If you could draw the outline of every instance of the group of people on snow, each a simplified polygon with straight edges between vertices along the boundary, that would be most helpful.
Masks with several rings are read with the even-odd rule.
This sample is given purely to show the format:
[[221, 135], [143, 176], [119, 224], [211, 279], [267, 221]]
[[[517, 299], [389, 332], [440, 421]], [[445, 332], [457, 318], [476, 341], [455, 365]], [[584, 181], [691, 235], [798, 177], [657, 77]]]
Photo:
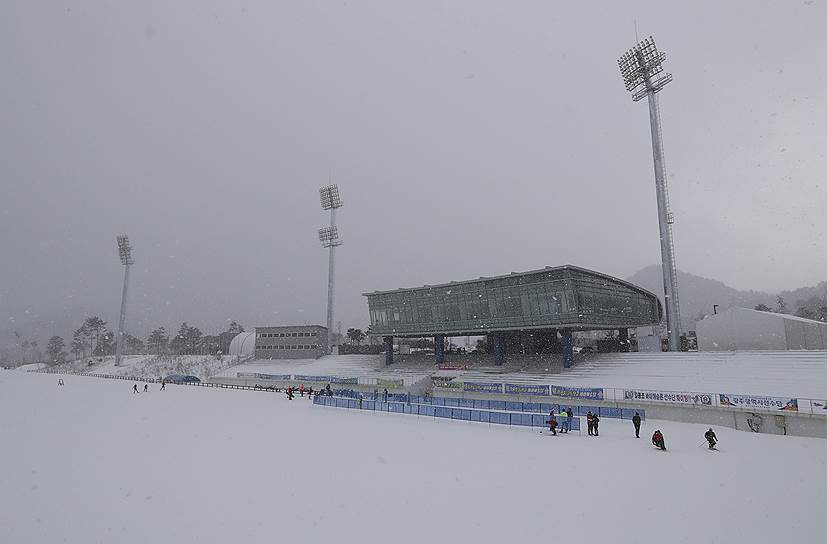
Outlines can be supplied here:
[[[586, 416], [588, 436], [599, 436], [599, 423], [600, 419], [596, 413], [588, 411]], [[560, 434], [567, 433], [571, 428], [573, 413], [572, 408], [566, 408], [560, 414]], [[652, 434], [652, 443], [655, 447], [664, 451], [666, 450], [664, 434], [658, 429]], [[557, 436], [558, 421], [554, 411], [552, 409], [546, 422], [552, 435]], [[718, 440], [712, 428], [709, 428], [704, 435], [708, 445], [709, 449], [714, 450]], [[641, 417], [638, 411], [635, 413], [631, 420], [634, 428], [636, 438], [640, 438]]]

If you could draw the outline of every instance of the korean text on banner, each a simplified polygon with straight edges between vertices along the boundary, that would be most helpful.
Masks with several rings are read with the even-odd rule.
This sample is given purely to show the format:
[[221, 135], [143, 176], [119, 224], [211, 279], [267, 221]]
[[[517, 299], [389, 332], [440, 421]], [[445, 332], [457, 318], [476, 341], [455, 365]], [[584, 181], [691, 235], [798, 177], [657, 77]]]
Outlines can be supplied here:
[[332, 382], [332, 378], [329, 376], [321, 376], [299, 375], [294, 375], [293, 377], [294, 381], [298, 381], [317, 382], [327, 383]]
[[798, 399], [744, 395], [726, 394], [719, 394], [719, 404], [722, 406], [730, 406], [737, 407], [789, 411], [798, 411]]
[[529, 384], [520, 384], [504, 383], [505, 394], [532, 395], [536, 395], [549, 396], [549, 385]]
[[469, 382], [464, 382], [463, 386], [463, 390], [467, 392], [475, 392], [498, 393], [502, 393], [502, 383], [491, 383]]
[[551, 385], [551, 396], [579, 399], [598, 400], [604, 400], [604, 390], [601, 388], [592, 388], [570, 387]]
[[433, 384], [435, 388], [454, 389], [462, 389], [462, 382], [456, 381], [451, 377], [440, 377], [434, 376], [432, 378]]
[[330, 377], [330, 382], [334, 384], [357, 384], [359, 379], [354, 377], [352, 378], [334, 377]]
[[284, 375], [266, 374], [258, 373], [238, 372], [237, 375], [238, 378], [252, 378], [272, 380], [281, 381], [287, 381], [291, 379], [291, 375]]
[[712, 403], [713, 395], [705, 393], [672, 392], [658, 391], [636, 390], [624, 390], [624, 400], [634, 400], [656, 402], [662, 402], [678, 404], [706, 405], [711, 407]]

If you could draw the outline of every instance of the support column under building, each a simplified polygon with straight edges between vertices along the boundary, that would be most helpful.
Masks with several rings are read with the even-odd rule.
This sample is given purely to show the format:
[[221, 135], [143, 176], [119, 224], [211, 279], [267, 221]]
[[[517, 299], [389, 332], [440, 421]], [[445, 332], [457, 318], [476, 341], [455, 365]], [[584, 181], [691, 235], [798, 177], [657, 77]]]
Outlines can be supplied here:
[[385, 365], [388, 366], [393, 363], [393, 336], [387, 336], [383, 338], [385, 354]]
[[629, 339], [629, 330], [626, 328], [620, 328], [619, 331], [619, 338], [618, 336], [619, 344], [619, 351], [623, 352], [627, 352], [631, 351], [631, 347]]
[[445, 341], [444, 335], [435, 335], [434, 340], [435, 351], [435, 355], [436, 363], [440, 364], [444, 363]]
[[495, 366], [502, 366], [504, 363], [505, 339], [502, 333], [494, 333], [491, 335], [494, 343], [494, 350]]
[[572, 331], [569, 329], [563, 329], [561, 332], [562, 338], [563, 350], [563, 354], [564, 368], [571, 368], [573, 361], [573, 340]]

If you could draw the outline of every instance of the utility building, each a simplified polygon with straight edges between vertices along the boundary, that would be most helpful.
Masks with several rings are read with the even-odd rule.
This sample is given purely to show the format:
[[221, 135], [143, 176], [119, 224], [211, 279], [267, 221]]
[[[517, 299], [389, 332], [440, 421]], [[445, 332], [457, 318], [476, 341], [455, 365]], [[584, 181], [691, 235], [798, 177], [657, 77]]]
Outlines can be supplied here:
[[790, 315], [736, 307], [708, 317], [696, 323], [699, 351], [770, 350], [820, 350], [827, 349], [827, 323]]
[[444, 360], [444, 337], [486, 335], [488, 350], [494, 353], [495, 364], [502, 365], [506, 355], [529, 344], [533, 353], [563, 353], [564, 367], [570, 367], [573, 357], [572, 331], [620, 330], [620, 341], [628, 341], [628, 328], [658, 324], [662, 319], [662, 309], [656, 295], [630, 283], [607, 275], [570, 265], [566, 265], [527, 272], [407, 289], [366, 293], [370, 314], [370, 335], [384, 337], [387, 365], [393, 361], [393, 337], [434, 337], [437, 364]]
[[311, 359], [320, 357], [327, 353], [327, 327], [312, 325], [304, 326], [255, 327], [255, 359]]

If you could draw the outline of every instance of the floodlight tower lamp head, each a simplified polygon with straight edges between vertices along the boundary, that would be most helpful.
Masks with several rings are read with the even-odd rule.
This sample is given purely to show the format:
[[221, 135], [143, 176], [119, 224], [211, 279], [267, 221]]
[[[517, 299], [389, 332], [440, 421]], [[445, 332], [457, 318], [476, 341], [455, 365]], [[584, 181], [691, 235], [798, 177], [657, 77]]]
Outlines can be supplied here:
[[132, 249], [127, 235], [118, 235], [117, 238], [117, 243], [118, 247], [119, 255], [121, 262], [124, 266], [134, 264], [134, 260], [132, 258], [131, 249]]
[[343, 206], [338, 186], [339, 185], [333, 184], [319, 188], [321, 208], [324, 210], [336, 209]]

